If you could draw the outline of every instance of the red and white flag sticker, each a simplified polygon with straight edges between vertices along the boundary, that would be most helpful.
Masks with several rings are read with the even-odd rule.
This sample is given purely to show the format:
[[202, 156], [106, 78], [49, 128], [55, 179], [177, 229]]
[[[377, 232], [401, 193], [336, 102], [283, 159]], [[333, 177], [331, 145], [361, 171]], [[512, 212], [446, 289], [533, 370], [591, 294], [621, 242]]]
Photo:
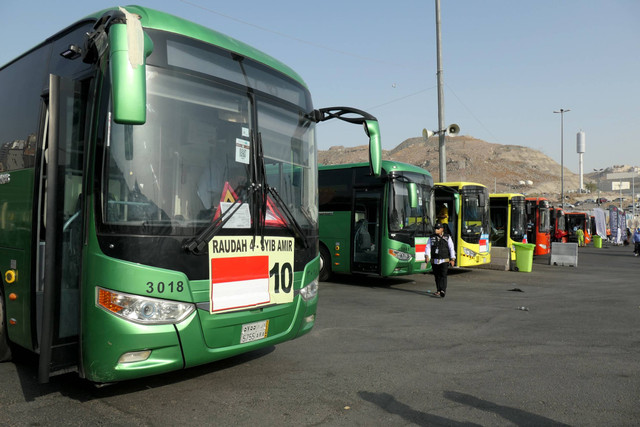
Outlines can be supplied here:
[[242, 309], [264, 305], [293, 302], [293, 282], [294, 238], [264, 237], [264, 247], [261, 247], [261, 238], [250, 236], [216, 236], [209, 243], [210, 269], [210, 313], [217, 313]]

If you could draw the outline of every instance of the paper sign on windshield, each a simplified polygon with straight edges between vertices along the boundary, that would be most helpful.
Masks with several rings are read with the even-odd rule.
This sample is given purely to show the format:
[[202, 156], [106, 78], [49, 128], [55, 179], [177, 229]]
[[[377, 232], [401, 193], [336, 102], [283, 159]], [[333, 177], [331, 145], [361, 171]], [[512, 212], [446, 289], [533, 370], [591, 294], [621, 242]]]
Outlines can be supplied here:
[[264, 237], [264, 248], [261, 248], [261, 238], [250, 236], [216, 236], [209, 243], [210, 271], [210, 313], [238, 310], [271, 304], [289, 303], [293, 301], [293, 293], [294, 237]]

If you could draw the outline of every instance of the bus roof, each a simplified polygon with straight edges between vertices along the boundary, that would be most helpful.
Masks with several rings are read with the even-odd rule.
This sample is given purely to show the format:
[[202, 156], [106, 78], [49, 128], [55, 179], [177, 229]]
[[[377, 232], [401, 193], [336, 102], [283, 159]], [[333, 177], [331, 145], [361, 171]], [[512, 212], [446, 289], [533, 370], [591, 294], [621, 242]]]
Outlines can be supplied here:
[[520, 197], [524, 198], [525, 197], [523, 194], [519, 193], [490, 193], [490, 197], [493, 198], [493, 197], [498, 198], [498, 197], [511, 199], [515, 197]]
[[[411, 164], [401, 162], [386, 160], [382, 160], [382, 169], [388, 173], [393, 171], [406, 172], [412, 172], [426, 175], [431, 176], [430, 172], [425, 169], [419, 167]], [[345, 169], [359, 167], [369, 167], [369, 162], [361, 162], [359, 163], [354, 163], [335, 165], [319, 165], [319, 170], [328, 170]]]
[[[179, 34], [216, 45], [222, 48], [252, 59], [264, 64], [292, 78], [307, 88], [306, 84], [302, 78], [288, 66], [268, 55], [242, 42], [211, 29], [167, 13], [144, 7], [133, 5], [123, 7], [129, 12], [141, 16], [141, 25], [145, 28], [160, 30]], [[118, 10], [117, 6], [99, 11], [81, 19], [29, 50], [33, 50], [66, 32], [73, 27], [84, 22], [96, 21], [108, 11]]]
[[543, 197], [527, 197], [526, 200], [529, 201], [536, 201], [536, 202], [540, 201], [544, 201], [548, 200], [547, 198]]
[[470, 186], [474, 186], [487, 187], [483, 184], [474, 182], [468, 182], [460, 181], [458, 182], [438, 182], [434, 184], [437, 185], [445, 186], [449, 187], [460, 188]]

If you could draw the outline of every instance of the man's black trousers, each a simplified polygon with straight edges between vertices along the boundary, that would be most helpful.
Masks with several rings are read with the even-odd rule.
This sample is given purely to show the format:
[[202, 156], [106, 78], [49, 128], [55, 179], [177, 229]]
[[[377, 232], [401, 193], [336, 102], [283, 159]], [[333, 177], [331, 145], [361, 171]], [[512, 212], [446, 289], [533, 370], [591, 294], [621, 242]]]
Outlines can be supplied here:
[[439, 264], [432, 263], [432, 270], [435, 277], [436, 287], [438, 292], [446, 292], [447, 286], [447, 275], [449, 264], [449, 262], [444, 262]]

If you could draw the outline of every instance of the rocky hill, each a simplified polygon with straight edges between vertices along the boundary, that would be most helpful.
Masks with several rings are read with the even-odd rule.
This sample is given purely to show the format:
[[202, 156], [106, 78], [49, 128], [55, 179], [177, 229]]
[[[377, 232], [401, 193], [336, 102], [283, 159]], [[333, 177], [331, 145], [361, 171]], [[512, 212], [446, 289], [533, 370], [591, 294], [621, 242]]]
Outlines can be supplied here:
[[[561, 166], [548, 156], [536, 150], [522, 146], [494, 144], [468, 136], [446, 136], [447, 181], [468, 181], [481, 183], [489, 187], [491, 192], [521, 192], [531, 195], [539, 195], [548, 197], [552, 200], [558, 199], [561, 191]], [[393, 149], [383, 151], [383, 159], [405, 162], [427, 169], [432, 175], [435, 182], [439, 181], [439, 158], [438, 137], [432, 137], [426, 142], [422, 137], [408, 139]], [[327, 150], [319, 151], [319, 163], [329, 165], [368, 161], [367, 146], [349, 147], [335, 146]], [[579, 188], [579, 176], [565, 167], [564, 178], [564, 190], [566, 195]], [[591, 178], [588, 173], [584, 178], [584, 182], [595, 182], [595, 178]], [[522, 181], [532, 184], [521, 186]]]

